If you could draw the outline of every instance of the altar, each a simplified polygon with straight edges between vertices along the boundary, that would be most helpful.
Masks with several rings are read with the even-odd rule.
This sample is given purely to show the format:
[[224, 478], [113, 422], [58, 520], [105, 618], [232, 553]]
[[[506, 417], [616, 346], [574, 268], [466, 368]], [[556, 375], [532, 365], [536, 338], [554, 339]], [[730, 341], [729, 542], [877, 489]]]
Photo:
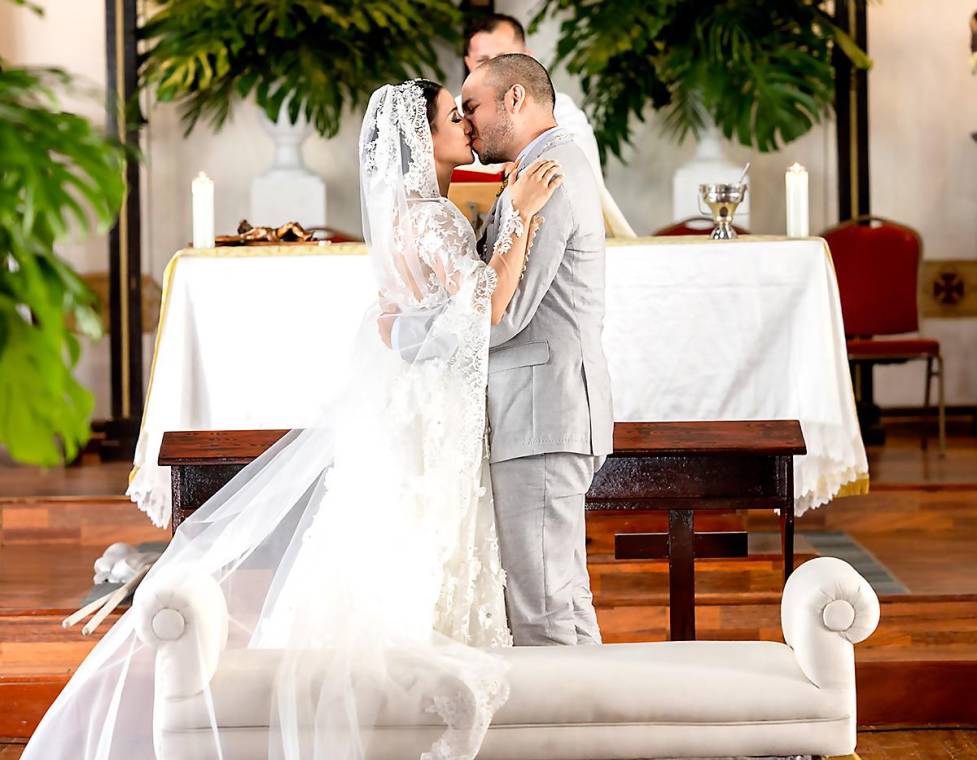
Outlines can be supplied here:
[[[794, 459], [794, 507], [796, 516], [840, 496], [868, 491], [868, 468], [855, 411], [835, 276], [826, 244], [822, 240], [751, 236], [732, 241], [712, 241], [699, 237], [607, 241], [607, 310], [603, 342], [610, 369], [616, 421], [657, 421], [799, 419], [809, 453]], [[285, 428], [307, 425], [345, 380], [344, 360], [376, 291], [369, 260], [362, 244], [191, 249], [178, 252], [165, 269], [160, 319], [145, 409], [128, 494], [159, 526], [168, 523], [171, 511], [169, 470], [156, 464], [163, 433], [169, 430]]]

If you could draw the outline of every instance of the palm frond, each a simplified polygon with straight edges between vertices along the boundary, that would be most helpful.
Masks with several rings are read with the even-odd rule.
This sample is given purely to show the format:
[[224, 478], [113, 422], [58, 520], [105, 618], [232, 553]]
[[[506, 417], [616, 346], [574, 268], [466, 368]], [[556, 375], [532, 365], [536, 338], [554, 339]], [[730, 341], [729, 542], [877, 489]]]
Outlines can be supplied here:
[[140, 88], [152, 91], [159, 101], [181, 103], [184, 125], [188, 132], [203, 119], [216, 131], [223, 126], [236, 99], [254, 96], [258, 106], [274, 121], [284, 103], [293, 124], [303, 114], [324, 138], [337, 134], [344, 110], [363, 106], [371, 91], [382, 84], [418, 76], [444, 77], [438, 65], [436, 41], [457, 46], [461, 14], [449, 0], [275, 0], [207, 0], [167, 0], [143, 25], [139, 34], [148, 47], [140, 65]]

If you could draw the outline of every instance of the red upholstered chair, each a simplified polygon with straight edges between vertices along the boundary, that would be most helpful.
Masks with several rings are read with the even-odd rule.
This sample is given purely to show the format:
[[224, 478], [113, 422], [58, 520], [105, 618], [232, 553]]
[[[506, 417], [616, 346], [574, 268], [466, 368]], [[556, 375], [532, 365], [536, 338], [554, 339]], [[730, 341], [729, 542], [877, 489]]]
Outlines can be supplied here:
[[[938, 426], [940, 455], [945, 454], [945, 417], [943, 361], [938, 340], [921, 337], [887, 337], [919, 332], [917, 295], [919, 266], [922, 256], [922, 242], [917, 232], [909, 227], [876, 216], [863, 216], [845, 222], [822, 233], [829, 246], [838, 281], [849, 359], [861, 364], [882, 364], [926, 360], [924, 408], [929, 416], [931, 384], [934, 377], [938, 379]], [[924, 425], [922, 442], [924, 449], [927, 443], [926, 430]], [[859, 364], [856, 364], [856, 393], [858, 389]]]
[[[697, 216], [684, 219], [680, 221], [657, 230], [653, 236], [667, 236], [710, 235], [714, 227], [714, 223], [710, 217], [702, 216]], [[740, 227], [733, 225], [734, 230], [741, 235], [749, 234], [748, 231]]]

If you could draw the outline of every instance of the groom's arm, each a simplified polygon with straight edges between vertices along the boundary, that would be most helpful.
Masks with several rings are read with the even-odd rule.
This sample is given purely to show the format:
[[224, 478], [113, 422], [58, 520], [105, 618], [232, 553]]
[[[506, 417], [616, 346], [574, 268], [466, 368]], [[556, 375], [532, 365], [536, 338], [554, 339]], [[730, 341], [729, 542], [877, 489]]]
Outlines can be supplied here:
[[[430, 309], [416, 311], [412, 313], [387, 313], [381, 316], [381, 337], [389, 348], [398, 353], [404, 361], [411, 363], [436, 357], [449, 358], [456, 348], [456, 339], [449, 333], [435, 338], [431, 337], [432, 326], [444, 310], [443, 306]], [[390, 320], [385, 326], [382, 320]]]
[[545, 294], [549, 289], [561, 265], [573, 228], [573, 214], [566, 185], [561, 185], [539, 213], [544, 220], [531, 244], [525, 273], [500, 323], [491, 327], [490, 346], [494, 347], [503, 344], [526, 328], [534, 316]]

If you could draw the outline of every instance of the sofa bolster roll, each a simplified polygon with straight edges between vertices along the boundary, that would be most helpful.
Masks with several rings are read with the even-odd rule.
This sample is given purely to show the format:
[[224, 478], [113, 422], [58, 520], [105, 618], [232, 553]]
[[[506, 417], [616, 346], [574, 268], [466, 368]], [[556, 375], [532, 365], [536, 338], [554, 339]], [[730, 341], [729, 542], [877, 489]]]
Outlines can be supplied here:
[[852, 646], [868, 637], [878, 625], [880, 610], [878, 598], [868, 582], [848, 564], [838, 558], [820, 557], [803, 564], [793, 572], [784, 589], [781, 612], [782, 627], [785, 641], [793, 650], [806, 677], [820, 687], [854, 687], [854, 658]]
[[209, 574], [199, 571], [175, 570], [150, 575], [137, 590], [133, 605], [137, 635], [142, 642], [156, 649], [157, 688], [162, 690], [161, 697], [185, 697], [201, 692], [215, 675], [220, 656], [227, 643], [228, 617], [225, 597], [217, 581]]

